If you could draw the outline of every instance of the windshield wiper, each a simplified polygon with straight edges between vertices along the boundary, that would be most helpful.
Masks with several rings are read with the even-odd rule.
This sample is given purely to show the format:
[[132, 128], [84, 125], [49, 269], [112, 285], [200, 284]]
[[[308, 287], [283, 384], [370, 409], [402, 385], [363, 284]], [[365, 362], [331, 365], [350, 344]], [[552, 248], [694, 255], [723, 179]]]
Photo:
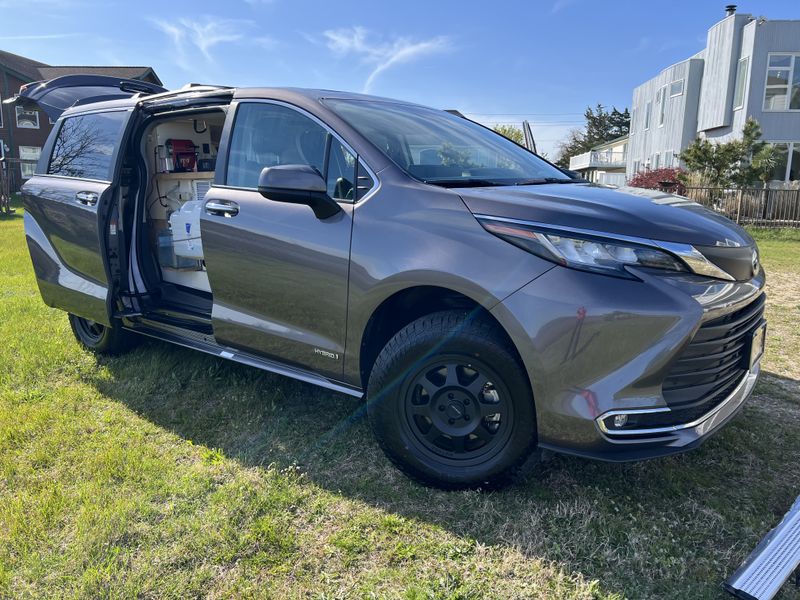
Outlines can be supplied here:
[[509, 185], [511, 184], [493, 180], [474, 178], [451, 178], [449, 179], [435, 179], [423, 180], [424, 183], [445, 187], [488, 187]]
[[526, 185], [558, 184], [566, 184], [581, 183], [585, 182], [584, 180], [567, 178], [566, 179], [550, 177], [543, 178], [539, 178], [520, 181], [514, 183], [515, 186]]

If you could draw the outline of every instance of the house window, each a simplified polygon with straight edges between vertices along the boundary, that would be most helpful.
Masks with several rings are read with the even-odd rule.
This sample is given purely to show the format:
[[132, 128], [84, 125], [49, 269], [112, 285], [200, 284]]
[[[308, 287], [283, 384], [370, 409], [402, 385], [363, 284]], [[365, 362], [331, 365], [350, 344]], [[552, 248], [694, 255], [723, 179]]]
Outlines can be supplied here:
[[675, 81], [670, 84], [670, 97], [674, 97], [682, 95], [684, 90], [684, 78], [679, 80]]
[[27, 146], [19, 146], [19, 157], [21, 161], [20, 165], [21, 175], [23, 179], [28, 179], [34, 175], [41, 151], [41, 147]]
[[629, 125], [629, 134], [634, 132], [634, 127], [636, 120], [637, 113], [637, 109], [634, 107], [631, 111], [631, 117]]
[[800, 180], [800, 142], [777, 142], [772, 144], [775, 147], [777, 156], [776, 164], [771, 177], [771, 181], [786, 182]]
[[669, 168], [673, 167], [674, 157], [674, 152], [672, 151], [665, 151], [664, 156], [664, 166], [665, 168]]
[[769, 54], [763, 109], [768, 111], [800, 110], [800, 54]]
[[747, 85], [747, 80], [749, 68], [749, 57], [741, 58], [737, 65], [735, 94], [734, 97], [734, 110], [742, 108], [744, 103], [745, 90]]
[[645, 106], [645, 118], [644, 129], [647, 130], [650, 128], [650, 124], [651, 112], [652, 102], [648, 101]]
[[17, 127], [20, 128], [39, 129], [39, 115], [37, 110], [28, 110], [21, 106], [16, 106], [16, 119]]
[[657, 152], [653, 157], [653, 169], [659, 169], [660, 163], [660, 156]]
[[641, 166], [641, 161], [637, 160], [633, 162], [633, 175], [637, 174], [640, 170]]
[[659, 127], [664, 125], [665, 115], [667, 85], [661, 88], [657, 97], [659, 109], [659, 116], [658, 123]]

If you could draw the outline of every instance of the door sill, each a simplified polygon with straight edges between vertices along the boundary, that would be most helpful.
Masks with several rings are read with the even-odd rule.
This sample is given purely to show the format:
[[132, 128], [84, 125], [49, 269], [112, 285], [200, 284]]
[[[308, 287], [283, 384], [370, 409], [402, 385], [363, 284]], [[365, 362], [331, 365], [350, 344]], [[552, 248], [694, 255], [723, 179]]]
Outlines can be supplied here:
[[324, 388], [342, 393], [358, 398], [362, 398], [364, 394], [360, 389], [301, 368], [274, 360], [256, 356], [237, 349], [219, 345], [211, 334], [197, 331], [144, 317], [137, 320], [136, 326], [130, 330], [142, 334], [240, 363]]

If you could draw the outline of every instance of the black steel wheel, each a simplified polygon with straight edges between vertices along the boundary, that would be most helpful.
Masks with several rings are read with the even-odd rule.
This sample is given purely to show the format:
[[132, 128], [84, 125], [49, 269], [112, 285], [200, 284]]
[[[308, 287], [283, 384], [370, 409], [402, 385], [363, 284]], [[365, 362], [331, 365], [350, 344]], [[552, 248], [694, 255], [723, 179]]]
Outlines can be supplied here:
[[370, 376], [368, 391], [368, 411], [374, 432], [385, 453], [400, 469], [413, 478], [426, 484], [447, 488], [476, 487], [495, 487], [507, 483], [535, 446], [536, 435], [535, 412], [527, 376], [517, 357], [496, 325], [487, 319], [477, 319], [462, 311], [446, 311], [426, 316], [410, 324], [393, 337], [380, 354]]
[[136, 338], [132, 333], [122, 328], [117, 321], [110, 327], [85, 318], [69, 314], [69, 320], [73, 333], [80, 344], [86, 348], [96, 353], [113, 355], [122, 353], [128, 350], [135, 344]]

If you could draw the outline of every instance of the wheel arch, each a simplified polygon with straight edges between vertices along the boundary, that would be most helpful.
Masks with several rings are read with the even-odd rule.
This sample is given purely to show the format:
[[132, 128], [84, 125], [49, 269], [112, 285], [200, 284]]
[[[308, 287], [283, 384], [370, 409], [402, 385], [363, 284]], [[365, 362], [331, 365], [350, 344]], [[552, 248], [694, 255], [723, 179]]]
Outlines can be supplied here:
[[492, 313], [478, 301], [462, 293], [446, 287], [431, 285], [418, 285], [400, 290], [383, 300], [372, 313], [362, 333], [359, 351], [359, 373], [363, 389], [367, 388], [369, 377], [378, 355], [391, 338], [405, 326], [423, 316], [443, 310], [459, 309], [467, 311], [471, 316], [483, 318], [493, 323], [499, 333], [507, 343], [528, 379], [528, 373], [517, 347], [509, 333]]

